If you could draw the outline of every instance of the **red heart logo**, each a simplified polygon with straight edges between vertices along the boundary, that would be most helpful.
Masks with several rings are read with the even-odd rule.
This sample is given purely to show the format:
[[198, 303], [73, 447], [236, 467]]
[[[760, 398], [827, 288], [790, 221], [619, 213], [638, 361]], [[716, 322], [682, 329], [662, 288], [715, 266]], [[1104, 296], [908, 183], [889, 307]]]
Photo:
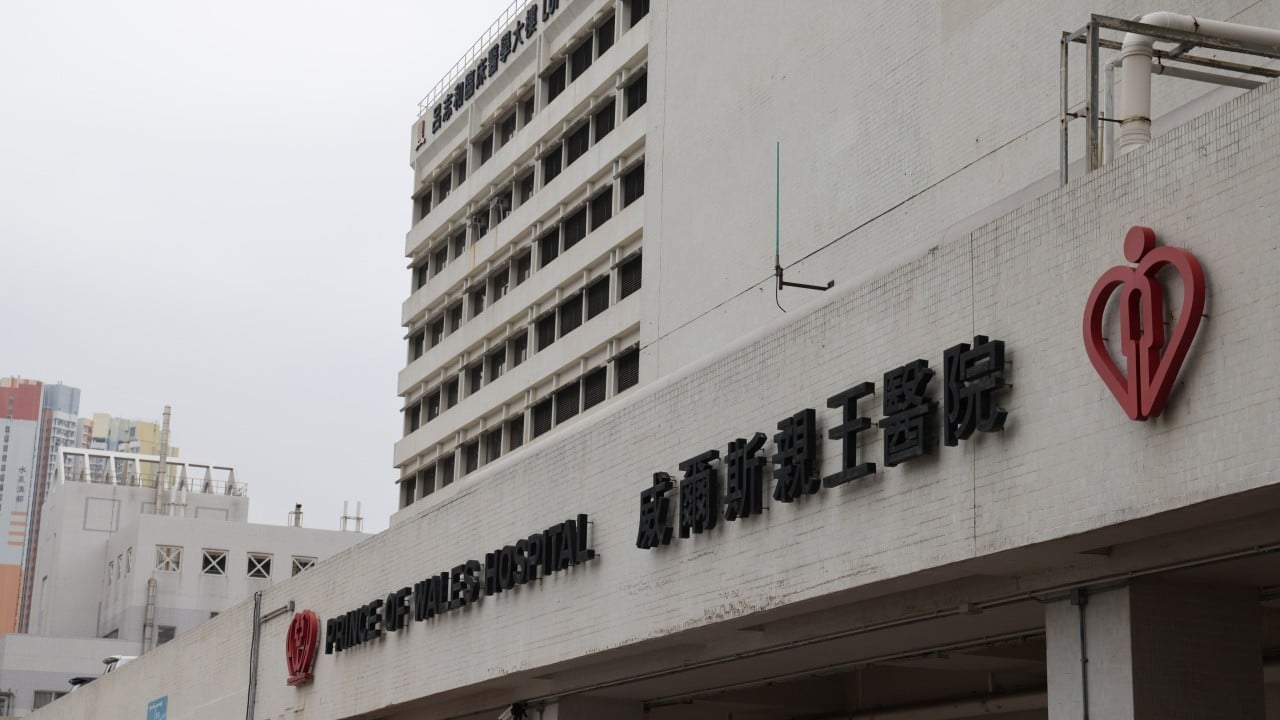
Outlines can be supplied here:
[[[1179, 248], [1155, 247], [1156, 235], [1150, 227], [1135, 226], [1128, 231], [1124, 243], [1124, 256], [1138, 267], [1115, 266], [1106, 271], [1094, 286], [1085, 309], [1083, 331], [1085, 348], [1093, 366], [1131, 419], [1143, 420], [1160, 415], [1199, 326], [1205, 303], [1206, 285], [1202, 266], [1190, 252]], [[1167, 264], [1178, 269], [1184, 288], [1183, 303], [1172, 335], [1166, 343], [1163, 323], [1164, 293], [1155, 276]], [[1127, 376], [1121, 372], [1109, 353], [1102, 336], [1104, 312], [1111, 296], [1120, 287], [1121, 351], [1127, 361]]]
[[309, 681], [312, 677], [311, 670], [318, 647], [319, 625], [317, 614], [310, 610], [303, 610], [295, 614], [286, 635], [286, 662], [290, 675], [286, 683], [290, 685], [298, 685]]

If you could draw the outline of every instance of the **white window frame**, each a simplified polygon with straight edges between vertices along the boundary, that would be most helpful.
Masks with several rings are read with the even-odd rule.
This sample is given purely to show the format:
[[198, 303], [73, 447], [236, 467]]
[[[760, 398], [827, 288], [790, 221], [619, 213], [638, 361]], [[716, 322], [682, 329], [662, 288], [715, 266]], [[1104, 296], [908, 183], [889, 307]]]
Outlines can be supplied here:
[[181, 572], [182, 556], [182, 547], [178, 546], [156, 545], [156, 555], [155, 570], [158, 572]]
[[292, 556], [292, 575], [296, 575], [313, 567], [317, 561], [316, 557], [296, 556]]
[[202, 557], [201, 574], [211, 576], [225, 576], [228, 554], [227, 550], [204, 548], [202, 551]]
[[270, 579], [271, 575], [271, 567], [273, 555], [268, 553], [252, 553], [247, 553], [247, 577], [261, 579]]

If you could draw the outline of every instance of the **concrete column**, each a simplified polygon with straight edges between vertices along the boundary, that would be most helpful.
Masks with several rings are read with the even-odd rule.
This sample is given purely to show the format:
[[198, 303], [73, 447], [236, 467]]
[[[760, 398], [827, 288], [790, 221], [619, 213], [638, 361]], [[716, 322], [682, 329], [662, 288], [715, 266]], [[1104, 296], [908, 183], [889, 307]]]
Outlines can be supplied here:
[[537, 710], [532, 710], [530, 714], [531, 720], [600, 720], [607, 718], [609, 720], [644, 720], [643, 703], [581, 697], [567, 697], [555, 703], [548, 703], [539, 719]]
[[[1255, 588], [1137, 581], [1125, 587], [1086, 595], [1082, 605], [1069, 601], [1052, 602], [1046, 609], [1049, 720], [1264, 720], [1264, 707], [1259, 600]], [[1085, 626], [1082, 654], [1081, 617]]]

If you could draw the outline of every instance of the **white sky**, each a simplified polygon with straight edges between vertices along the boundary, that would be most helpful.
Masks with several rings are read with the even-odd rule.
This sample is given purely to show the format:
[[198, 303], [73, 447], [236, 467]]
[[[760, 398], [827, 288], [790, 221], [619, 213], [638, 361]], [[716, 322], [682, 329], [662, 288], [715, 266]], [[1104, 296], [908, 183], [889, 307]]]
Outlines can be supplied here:
[[81, 387], [81, 412], [159, 420], [165, 403], [173, 406], [173, 439], [184, 457], [233, 464], [249, 487], [252, 520], [282, 524], [294, 502], [303, 502], [306, 526], [336, 528], [343, 500], [363, 501], [367, 531], [384, 529], [397, 501], [391, 448], [402, 433], [395, 379], [406, 358], [398, 311], [410, 288], [402, 246], [410, 223], [408, 140], [418, 101], [501, 13], [510, 0], [444, 0], [144, 2], [4, 0], [0, 4], [0, 372]]

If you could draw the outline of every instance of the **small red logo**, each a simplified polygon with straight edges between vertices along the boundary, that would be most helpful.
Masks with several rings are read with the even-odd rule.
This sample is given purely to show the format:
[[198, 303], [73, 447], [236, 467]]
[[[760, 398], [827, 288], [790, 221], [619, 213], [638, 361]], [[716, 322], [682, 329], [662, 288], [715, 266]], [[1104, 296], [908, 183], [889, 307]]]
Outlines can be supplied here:
[[286, 638], [286, 660], [289, 673], [287, 684], [295, 686], [303, 684], [313, 679], [312, 670], [318, 647], [319, 625], [317, 614], [310, 610], [303, 610], [296, 613], [290, 624]]
[[[1199, 261], [1188, 251], [1171, 247], [1155, 247], [1156, 237], [1152, 228], [1135, 226], [1126, 233], [1123, 248], [1125, 257], [1138, 267], [1114, 266], [1101, 276], [1092, 291], [1085, 310], [1083, 328], [1085, 346], [1092, 364], [1131, 419], [1143, 420], [1160, 415], [1201, 321], [1205, 303], [1206, 288], [1204, 273]], [[1164, 320], [1164, 292], [1155, 275], [1166, 265], [1172, 265], [1180, 275], [1185, 293], [1176, 325], [1166, 343]], [[1121, 351], [1127, 362], [1127, 376], [1120, 371], [1103, 341], [1103, 317], [1108, 301], [1116, 288], [1120, 288]]]

